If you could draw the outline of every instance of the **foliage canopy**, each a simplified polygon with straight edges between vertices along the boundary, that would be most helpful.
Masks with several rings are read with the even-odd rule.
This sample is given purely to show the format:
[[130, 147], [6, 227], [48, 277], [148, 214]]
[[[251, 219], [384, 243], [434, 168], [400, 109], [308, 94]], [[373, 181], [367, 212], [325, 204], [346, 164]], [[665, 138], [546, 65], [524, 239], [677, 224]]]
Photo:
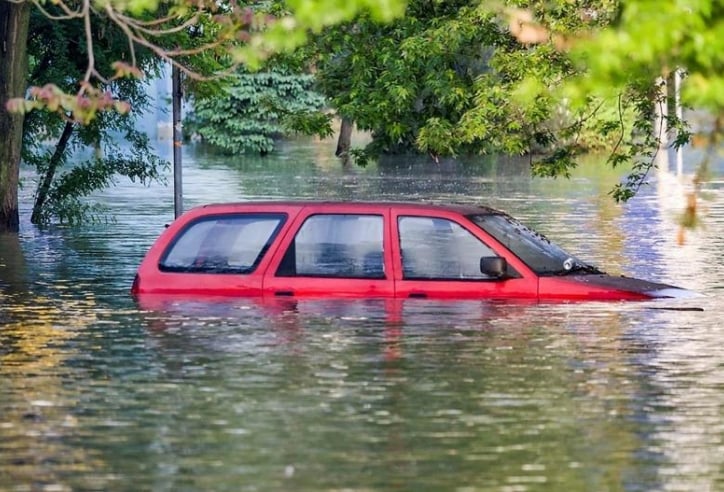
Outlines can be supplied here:
[[270, 68], [264, 71], [254, 73], [242, 72], [230, 82], [222, 94], [216, 94], [209, 97], [193, 97], [193, 112], [187, 116], [184, 126], [186, 133], [200, 136], [202, 140], [223, 153], [230, 154], [249, 152], [266, 154], [274, 150], [276, 138], [299, 129], [309, 134], [308, 127], [312, 127], [311, 132], [327, 136], [330, 132], [327, 116], [321, 112], [325, 104], [324, 97], [312, 90], [314, 80], [312, 75], [295, 73], [285, 68]]
[[[716, 138], [722, 127], [724, 27], [721, 0], [601, 0], [593, 1], [543, 0], [484, 2], [469, 0], [445, 2], [411, 0], [404, 17], [384, 26], [363, 18], [325, 30], [305, 53], [316, 66], [322, 87], [340, 114], [373, 133], [374, 140], [367, 153], [415, 150], [435, 156], [480, 153], [530, 154], [534, 171], [537, 175], [566, 176], [584, 151], [608, 149], [610, 165], [634, 165], [630, 178], [612, 193], [618, 199], [628, 199], [645, 180], [659, 150], [658, 135], [664, 128], [654, 126], [654, 111], [668, 103], [660, 81], [668, 78], [678, 67], [687, 71], [683, 100], [687, 106], [708, 109], [718, 117], [711, 138]], [[667, 125], [675, 130], [675, 146], [688, 142], [690, 135], [687, 126], [670, 112]]]
[[[433, 156], [496, 152], [531, 155], [534, 173], [552, 176], [567, 175], [580, 153], [607, 146], [612, 166], [633, 163], [633, 173], [613, 194], [618, 199], [628, 199], [645, 180], [659, 149], [654, 113], [670, 104], [662, 84], [678, 69], [687, 75], [681, 98], [687, 106], [708, 110], [714, 117], [713, 128], [700, 139], [716, 149], [724, 126], [724, 5], [720, 0], [412, 0], [406, 5], [402, 0], [293, 0], [240, 4], [234, 2], [170, 0], [53, 1], [28, 0], [46, 17], [42, 44], [31, 45], [31, 97], [11, 99], [6, 108], [24, 113], [39, 108], [49, 109], [54, 116], [28, 115], [25, 156], [47, 175], [79, 144], [103, 148], [107, 130], [125, 131], [137, 149], [143, 149], [142, 135], [133, 134], [132, 119], [124, 117], [130, 100], [139, 110], [144, 105], [143, 96], [126, 79], [154, 69], [161, 60], [175, 63], [193, 79], [233, 73], [239, 63], [253, 70], [274, 53], [300, 47], [310, 38], [313, 43], [303, 48], [302, 57], [315, 68], [320, 87], [342, 117], [373, 133], [371, 152], [397, 152], [413, 149]], [[691, 139], [690, 129], [670, 113], [667, 124], [675, 130], [674, 145], [683, 145]], [[52, 154], [36, 145], [37, 137], [62, 138], [71, 128], [62, 150]], [[130, 164], [146, 157], [137, 156], [113, 165], [115, 170], [140, 179], [150, 177]], [[81, 181], [104, 183], [111, 174], [89, 172]], [[322, 119], [295, 122], [301, 128], [325, 126]], [[62, 56], [49, 64], [49, 47], [61, 50]], [[48, 187], [46, 195], [60, 202], [62, 185], [54, 196]], [[18, 166], [0, 162], [0, 172]]]

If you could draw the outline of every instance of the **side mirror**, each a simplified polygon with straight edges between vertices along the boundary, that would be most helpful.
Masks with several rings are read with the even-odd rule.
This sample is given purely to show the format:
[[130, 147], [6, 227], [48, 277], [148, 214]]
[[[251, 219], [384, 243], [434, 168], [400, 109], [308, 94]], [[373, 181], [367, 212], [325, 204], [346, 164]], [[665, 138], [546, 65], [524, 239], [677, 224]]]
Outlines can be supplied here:
[[505, 258], [499, 257], [482, 257], [480, 260], [480, 271], [485, 275], [495, 278], [502, 278], [506, 276], [507, 268], [507, 262]]

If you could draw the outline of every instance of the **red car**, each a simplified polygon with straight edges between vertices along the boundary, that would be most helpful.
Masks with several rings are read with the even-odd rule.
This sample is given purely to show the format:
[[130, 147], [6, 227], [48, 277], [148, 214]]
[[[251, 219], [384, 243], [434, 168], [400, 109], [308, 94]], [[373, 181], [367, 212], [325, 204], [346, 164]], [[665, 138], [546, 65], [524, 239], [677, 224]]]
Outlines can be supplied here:
[[140, 266], [132, 287], [133, 293], [247, 296], [301, 296], [514, 299], [549, 300], [638, 300], [666, 297], [684, 297], [691, 292], [673, 286], [620, 276], [610, 276], [570, 255], [541, 235], [526, 227], [507, 214], [490, 208], [458, 205], [443, 206], [413, 203], [271, 201], [208, 205], [192, 209], [170, 225], [151, 248]]

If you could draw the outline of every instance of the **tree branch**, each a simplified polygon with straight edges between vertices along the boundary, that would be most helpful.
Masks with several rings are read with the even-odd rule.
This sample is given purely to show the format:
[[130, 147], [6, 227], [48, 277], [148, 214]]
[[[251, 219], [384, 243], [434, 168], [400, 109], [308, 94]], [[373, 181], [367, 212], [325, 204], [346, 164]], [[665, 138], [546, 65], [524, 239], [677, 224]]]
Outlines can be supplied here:
[[32, 0], [33, 5], [40, 10], [43, 15], [52, 20], [69, 20], [79, 18], [83, 16], [82, 11], [72, 10], [66, 5], [62, 1], [58, 1], [56, 5], [62, 9], [65, 13], [65, 15], [54, 15], [44, 8], [41, 3], [37, 0]]
[[[82, 12], [86, 41], [86, 46], [88, 55], [88, 66], [83, 81], [86, 82], [90, 82], [91, 77], [95, 75], [106, 84], [107, 82], [95, 69], [95, 60], [90, 13], [90, 0], [83, 0]], [[81, 95], [85, 90], [82, 86], [80, 91]]]

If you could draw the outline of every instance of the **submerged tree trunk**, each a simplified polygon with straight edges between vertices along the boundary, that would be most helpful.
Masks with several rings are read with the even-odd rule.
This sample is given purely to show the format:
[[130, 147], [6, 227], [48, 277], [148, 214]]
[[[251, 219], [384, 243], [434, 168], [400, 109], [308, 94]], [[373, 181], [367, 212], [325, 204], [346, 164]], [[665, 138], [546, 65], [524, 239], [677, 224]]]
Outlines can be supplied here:
[[73, 133], [74, 125], [72, 122], [66, 122], [63, 131], [54, 151], [42, 180], [38, 186], [31, 218], [32, 224], [39, 224], [41, 220], [43, 208], [46, 202], [57, 169], [61, 163], [64, 155], [68, 147], [68, 142]]
[[351, 145], [351, 136], [354, 124], [354, 121], [345, 117], [342, 119], [341, 124], [337, 147], [335, 153], [336, 156], [341, 158], [346, 165], [349, 156], [349, 152]]
[[27, 64], [27, 43], [30, 14], [30, 3], [26, 1], [17, 2], [6, 0], [0, 0], [0, 232], [17, 232], [19, 228], [18, 195], [19, 176], [22, 142], [22, 132], [24, 115], [8, 112], [5, 105], [9, 99], [23, 96], [26, 88]]
[[[0, 265], [3, 265], [2, 272], [2, 281], [0, 281], [0, 294], [4, 293], [7, 294], [14, 292], [28, 292], [26, 262], [21, 245], [19, 234], [0, 234]], [[0, 325], [10, 318], [11, 314], [2, 309], [0, 312]]]

